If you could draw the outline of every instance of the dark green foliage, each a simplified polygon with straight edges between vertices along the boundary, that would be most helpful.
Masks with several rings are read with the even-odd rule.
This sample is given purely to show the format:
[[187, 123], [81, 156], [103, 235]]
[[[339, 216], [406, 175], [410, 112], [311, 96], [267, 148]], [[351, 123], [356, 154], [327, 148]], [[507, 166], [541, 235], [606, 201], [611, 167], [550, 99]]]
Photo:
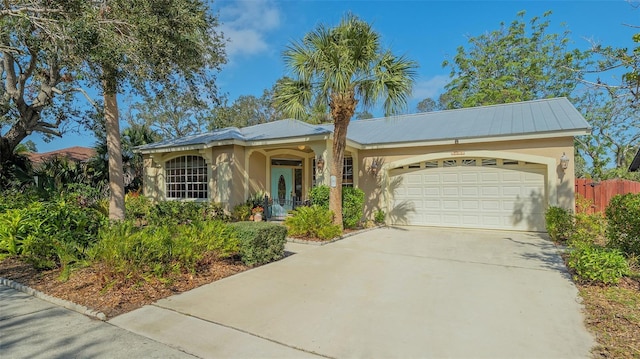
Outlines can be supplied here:
[[151, 274], [161, 278], [166, 278], [173, 273], [186, 272], [194, 272], [198, 263], [209, 253], [219, 257], [226, 257], [238, 252], [238, 241], [234, 231], [225, 222], [217, 221], [195, 222], [189, 225], [174, 225], [170, 224], [155, 226], [139, 227], [130, 221], [114, 223], [100, 231], [100, 241], [91, 251], [92, 258], [106, 265], [110, 272], [128, 277], [142, 277]]
[[609, 245], [620, 250], [627, 256], [640, 256], [640, 194], [626, 194], [616, 196], [612, 198], [606, 210], [606, 215], [608, 222], [606, 230], [606, 235], [609, 242]]
[[575, 270], [579, 278], [591, 282], [599, 282], [607, 284], [614, 284], [619, 282], [620, 278], [630, 273], [628, 262], [619, 250], [603, 248], [592, 244], [585, 243], [575, 244], [575, 246], [570, 254], [568, 263], [569, 267]]
[[333, 224], [333, 212], [317, 205], [309, 207], [298, 207], [292, 212], [292, 216], [286, 218], [284, 224], [288, 228], [290, 236], [312, 237], [325, 240], [329, 240], [337, 237], [341, 234], [341, 230], [339, 226]]
[[239, 241], [239, 248], [242, 261], [246, 264], [252, 266], [265, 264], [280, 259], [284, 256], [284, 246], [286, 242], [287, 230], [284, 226], [278, 224], [265, 222], [238, 222], [230, 224], [236, 231]]
[[550, 206], [545, 213], [546, 228], [551, 239], [557, 242], [562, 242], [570, 239], [573, 229], [573, 214], [568, 210], [560, 207]]
[[[352, 228], [358, 225], [363, 216], [364, 202], [364, 192], [358, 188], [348, 187], [343, 187], [342, 192], [343, 224], [347, 228]], [[329, 209], [329, 187], [325, 185], [312, 188], [309, 195], [313, 205], [316, 205], [325, 209]]]
[[312, 204], [327, 209], [329, 208], [329, 195], [330, 191], [329, 187], [325, 185], [320, 185], [322, 186], [317, 186], [312, 188], [309, 194], [310, 199]]
[[374, 215], [374, 219], [375, 223], [379, 224], [383, 224], [385, 221], [386, 214], [385, 213], [383, 210], [377, 210]]
[[363, 217], [364, 203], [364, 193], [361, 189], [352, 187], [344, 187], [342, 193], [343, 217], [343, 223], [346, 228], [353, 228], [357, 226]]
[[87, 249], [95, 243], [99, 228], [106, 223], [106, 218], [99, 211], [92, 207], [86, 197], [75, 194], [63, 194], [58, 198], [45, 202], [34, 201], [22, 208], [4, 210], [0, 215], [0, 252], [6, 252], [13, 255], [18, 255], [30, 262], [37, 268], [52, 268], [82, 261], [86, 258]]
[[209, 219], [227, 220], [226, 216], [220, 205], [206, 202], [166, 201], [162, 201], [156, 204], [151, 209], [149, 218], [149, 222], [156, 225], [160, 225], [169, 223], [178, 224], [191, 223], [189, 222]]

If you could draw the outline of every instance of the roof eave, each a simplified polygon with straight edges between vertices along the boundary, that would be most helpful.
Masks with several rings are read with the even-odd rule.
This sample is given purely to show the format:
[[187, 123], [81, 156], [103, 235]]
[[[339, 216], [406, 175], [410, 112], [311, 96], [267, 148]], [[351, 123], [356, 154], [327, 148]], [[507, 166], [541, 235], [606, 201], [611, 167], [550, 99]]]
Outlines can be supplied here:
[[590, 134], [590, 129], [574, 129], [576, 130], [562, 131], [554, 131], [550, 132], [515, 135], [494, 136], [486, 137], [458, 138], [453, 138], [438, 140], [412, 141], [403, 142], [383, 143], [362, 144], [360, 148], [364, 150], [373, 149], [412, 147], [431, 146], [457, 144], [513, 141], [522, 140], [541, 139], [565, 137], [571, 137]]

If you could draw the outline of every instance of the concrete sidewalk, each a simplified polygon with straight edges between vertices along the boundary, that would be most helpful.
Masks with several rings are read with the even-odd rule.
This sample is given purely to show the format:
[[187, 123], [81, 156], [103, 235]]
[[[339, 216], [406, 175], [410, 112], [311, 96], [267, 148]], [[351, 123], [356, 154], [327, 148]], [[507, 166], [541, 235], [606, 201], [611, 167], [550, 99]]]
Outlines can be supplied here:
[[0, 357], [4, 359], [23, 358], [195, 358], [193, 356], [143, 336], [138, 335], [104, 322], [91, 319], [86, 316], [23, 293], [6, 286], [0, 285]]
[[555, 247], [541, 235], [529, 233], [427, 228], [391, 228], [366, 232], [326, 246], [310, 246], [287, 258], [160, 301], [154, 304], [112, 319], [110, 323], [201, 357], [211, 358], [300, 357], [363, 358], [587, 358], [594, 341], [586, 329], [578, 294]]

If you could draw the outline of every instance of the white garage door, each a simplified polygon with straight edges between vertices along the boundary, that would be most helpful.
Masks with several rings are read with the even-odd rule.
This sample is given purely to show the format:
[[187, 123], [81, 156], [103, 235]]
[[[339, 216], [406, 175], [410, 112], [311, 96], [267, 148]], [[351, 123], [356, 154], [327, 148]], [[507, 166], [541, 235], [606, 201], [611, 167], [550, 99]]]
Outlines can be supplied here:
[[510, 160], [473, 158], [459, 158], [422, 162], [390, 170], [393, 197], [390, 218], [397, 224], [517, 230], [544, 231], [545, 191], [545, 166]]

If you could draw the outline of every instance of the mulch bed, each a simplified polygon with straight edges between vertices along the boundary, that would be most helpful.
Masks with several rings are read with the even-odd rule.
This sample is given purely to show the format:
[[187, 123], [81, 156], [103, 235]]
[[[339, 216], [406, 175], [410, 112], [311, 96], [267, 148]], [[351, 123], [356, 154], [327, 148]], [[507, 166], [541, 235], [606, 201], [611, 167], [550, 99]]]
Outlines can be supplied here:
[[36, 271], [31, 265], [14, 258], [7, 258], [0, 262], [0, 277], [12, 280], [52, 296], [73, 302], [103, 313], [109, 318], [128, 312], [172, 295], [190, 290], [195, 288], [249, 269], [242, 263], [224, 259], [210, 258], [201, 262], [195, 273], [180, 273], [172, 276], [170, 281], [164, 282], [154, 277], [133, 279], [117, 278], [107, 275], [107, 271], [102, 266], [96, 265], [75, 270], [67, 281], [60, 280], [61, 273], [60, 269], [45, 271]]

